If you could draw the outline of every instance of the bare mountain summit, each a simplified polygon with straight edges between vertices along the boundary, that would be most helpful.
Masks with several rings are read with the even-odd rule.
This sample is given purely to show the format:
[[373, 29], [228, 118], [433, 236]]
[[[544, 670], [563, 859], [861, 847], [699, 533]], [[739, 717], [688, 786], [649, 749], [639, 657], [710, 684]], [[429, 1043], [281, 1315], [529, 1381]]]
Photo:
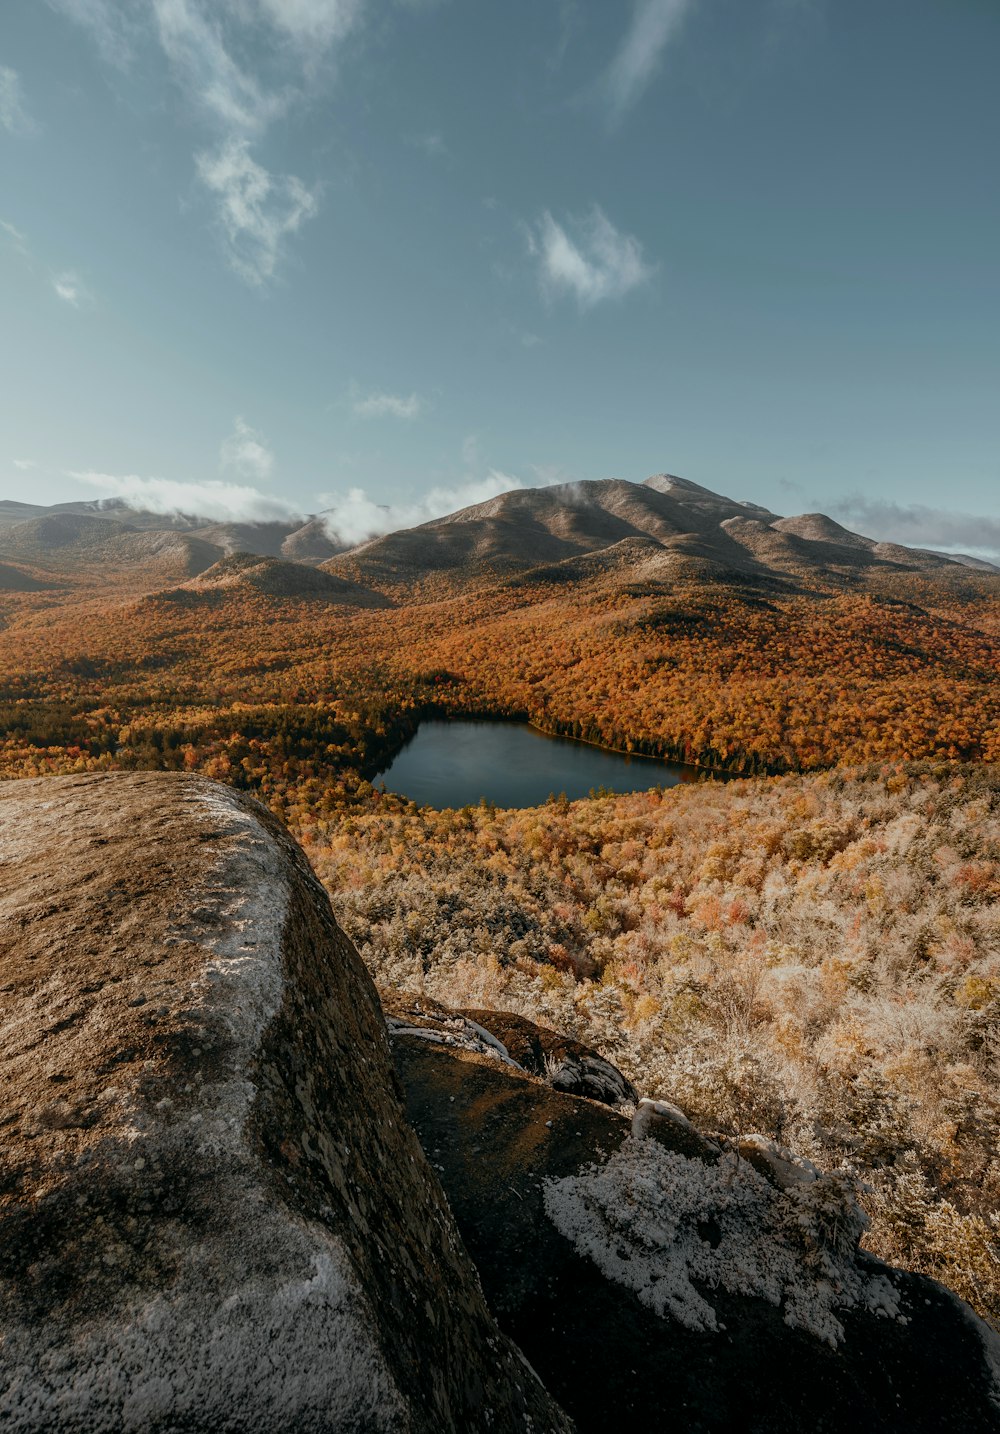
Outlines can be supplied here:
[[[144, 565], [191, 577], [221, 557], [247, 553], [313, 567], [367, 586], [410, 584], [441, 574], [459, 582], [517, 578], [537, 570], [540, 580], [569, 582], [611, 573], [618, 580], [669, 582], [685, 576], [721, 581], [757, 578], [838, 586], [867, 574], [923, 571], [958, 575], [997, 570], [983, 560], [880, 541], [852, 532], [822, 513], [783, 517], [753, 502], [733, 499], [666, 472], [636, 483], [610, 478], [511, 491], [413, 528], [393, 531], [350, 547], [336, 531], [333, 513], [276, 521], [208, 521], [193, 514], [154, 515], [114, 500], [41, 507], [9, 500], [0, 503], [0, 558], [31, 562], [60, 575], [78, 570], [137, 578]], [[632, 543], [638, 564], [630, 576], [626, 544]]]
[[633, 579], [647, 581], [651, 570], [664, 582], [688, 573], [725, 581], [734, 576], [840, 584], [866, 571], [960, 570], [960, 562], [933, 553], [880, 542], [852, 533], [821, 513], [785, 519], [758, 505], [725, 497], [679, 477], [655, 474], [641, 484], [612, 479], [515, 490], [419, 526], [370, 540], [323, 563], [326, 571], [349, 573], [363, 583], [412, 582], [436, 573], [481, 579], [535, 573], [543, 581], [585, 579], [606, 572], [628, 577], [627, 544], [631, 543], [635, 561]]

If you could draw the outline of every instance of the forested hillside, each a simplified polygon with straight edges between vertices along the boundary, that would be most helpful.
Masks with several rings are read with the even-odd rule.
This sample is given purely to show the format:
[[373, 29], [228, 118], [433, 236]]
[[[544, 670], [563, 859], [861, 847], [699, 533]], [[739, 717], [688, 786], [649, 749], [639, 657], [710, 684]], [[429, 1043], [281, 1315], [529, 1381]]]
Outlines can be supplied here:
[[[674, 1099], [710, 1128], [762, 1131], [831, 1167], [845, 1166], [864, 1184], [873, 1250], [937, 1276], [1000, 1321], [1000, 1105], [1000, 685], [1000, 575], [867, 541], [815, 520], [767, 523], [712, 493], [622, 484], [602, 488], [600, 512], [526, 508], [551, 559], [540, 567], [486, 560], [412, 571], [421, 540], [402, 534], [406, 563], [392, 571], [388, 541], [312, 566], [260, 556], [217, 558], [185, 577], [171, 538], [90, 532], [38, 556], [35, 531], [6, 539], [18, 578], [0, 592], [0, 775], [7, 778], [120, 768], [199, 771], [260, 796], [306, 846], [348, 929], [379, 979], [461, 1004], [508, 1007], [585, 1038], [618, 1062], [644, 1092]], [[378, 775], [424, 717], [526, 718], [544, 730], [755, 778], [512, 812], [419, 810], [378, 790]], [[446, 545], [511, 544], [509, 525], [527, 511], [522, 497], [433, 525]], [[685, 501], [691, 531], [672, 534], [667, 518]], [[621, 538], [621, 524], [641, 521], [654, 532]]]

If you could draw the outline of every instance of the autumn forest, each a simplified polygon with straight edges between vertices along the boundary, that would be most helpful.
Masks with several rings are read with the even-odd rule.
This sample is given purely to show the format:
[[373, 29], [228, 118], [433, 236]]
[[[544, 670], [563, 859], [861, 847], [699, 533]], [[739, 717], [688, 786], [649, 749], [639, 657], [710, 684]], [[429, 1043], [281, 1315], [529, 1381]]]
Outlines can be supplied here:
[[[647, 1093], [672, 1099], [709, 1130], [762, 1132], [855, 1181], [871, 1223], [865, 1242], [880, 1255], [943, 1280], [1000, 1326], [1000, 575], [947, 564], [821, 562], [727, 566], [676, 545], [658, 569], [626, 546], [599, 565], [574, 556], [523, 568], [487, 559], [392, 571], [360, 550], [311, 567], [270, 559], [186, 573], [172, 554], [129, 563], [88, 547], [8, 549], [0, 600], [0, 773], [6, 778], [121, 768], [195, 771], [253, 792], [303, 843], [340, 919], [378, 982], [462, 1005], [510, 1008], [592, 1043]], [[515, 810], [422, 808], [381, 791], [377, 775], [425, 717], [524, 719], [549, 732], [702, 766], [706, 780], [672, 789]]]

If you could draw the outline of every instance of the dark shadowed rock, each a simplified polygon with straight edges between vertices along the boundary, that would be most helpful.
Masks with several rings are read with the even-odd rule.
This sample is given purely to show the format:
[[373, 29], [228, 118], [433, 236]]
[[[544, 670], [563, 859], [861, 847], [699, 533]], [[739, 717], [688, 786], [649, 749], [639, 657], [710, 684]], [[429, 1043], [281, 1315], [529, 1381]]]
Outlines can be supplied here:
[[398, 1031], [391, 1038], [409, 1115], [445, 1188], [467, 1247], [477, 1263], [491, 1309], [583, 1431], [676, 1429], [703, 1433], [798, 1434], [802, 1430], [875, 1434], [983, 1434], [1000, 1429], [999, 1340], [967, 1307], [935, 1282], [891, 1269], [856, 1249], [862, 1218], [843, 1183], [762, 1142], [746, 1145], [754, 1164], [698, 1134], [674, 1107], [639, 1107], [636, 1136], [627, 1117], [590, 1100], [566, 1096], [485, 1051], [461, 1050]]
[[636, 1090], [620, 1070], [583, 1043], [536, 1024], [515, 1013], [476, 1009], [454, 1010], [427, 996], [378, 988], [391, 1038], [407, 1036], [476, 1054], [486, 1055], [512, 1068], [543, 1079], [555, 1090], [584, 1096], [615, 1107], [632, 1105], [639, 1099]]
[[6, 783], [0, 792], [0, 977], [4, 1101], [0, 1177], [0, 1425], [6, 1431], [370, 1431], [565, 1430], [570, 1426], [492, 1319], [435, 1177], [402, 1115], [376, 993], [301, 853], [264, 809], [226, 788], [186, 777], [115, 775]]
[[510, 1053], [527, 1072], [543, 1078], [554, 1089], [570, 1095], [580, 1095], [616, 1107], [633, 1104], [639, 1099], [635, 1088], [619, 1069], [585, 1044], [540, 1026], [514, 1013], [467, 1010], [463, 1014], [478, 1021], [504, 1043]]

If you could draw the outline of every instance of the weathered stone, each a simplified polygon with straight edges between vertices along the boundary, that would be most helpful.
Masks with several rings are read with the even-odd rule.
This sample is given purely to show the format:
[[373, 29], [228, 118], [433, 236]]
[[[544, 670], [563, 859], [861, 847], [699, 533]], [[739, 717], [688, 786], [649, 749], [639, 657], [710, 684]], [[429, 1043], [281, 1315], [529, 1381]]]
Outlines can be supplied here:
[[494, 1058], [546, 1081], [554, 1089], [595, 1100], [616, 1107], [632, 1105], [639, 1099], [635, 1088], [620, 1070], [585, 1044], [537, 1024], [515, 1013], [480, 1009], [455, 1010], [427, 996], [380, 988], [379, 993], [392, 1037], [407, 1035]]
[[624, 1116], [591, 1100], [566, 1096], [483, 1055], [396, 1035], [392, 1046], [412, 1121], [440, 1178], [495, 1315], [583, 1431], [684, 1429], [706, 1434], [799, 1434], [802, 1428], [835, 1434], [995, 1434], [1000, 1427], [1000, 1340], [965, 1305], [933, 1281], [891, 1269], [856, 1249], [858, 1218], [834, 1177], [772, 1185], [734, 1151], [704, 1138], [683, 1119], [649, 1116], [637, 1137]]
[[0, 1189], [0, 1426], [9, 1431], [365, 1431], [566, 1430], [568, 1422], [492, 1319], [440, 1188], [402, 1114], [375, 991], [300, 852], [264, 810], [227, 788], [178, 775], [118, 775], [7, 783], [0, 791], [0, 1062], [4, 1090]]
[[638, 1102], [631, 1124], [632, 1134], [638, 1138], [655, 1140], [669, 1149], [705, 1159], [719, 1152], [719, 1147], [696, 1130], [682, 1110], [671, 1102], [644, 1098]]

